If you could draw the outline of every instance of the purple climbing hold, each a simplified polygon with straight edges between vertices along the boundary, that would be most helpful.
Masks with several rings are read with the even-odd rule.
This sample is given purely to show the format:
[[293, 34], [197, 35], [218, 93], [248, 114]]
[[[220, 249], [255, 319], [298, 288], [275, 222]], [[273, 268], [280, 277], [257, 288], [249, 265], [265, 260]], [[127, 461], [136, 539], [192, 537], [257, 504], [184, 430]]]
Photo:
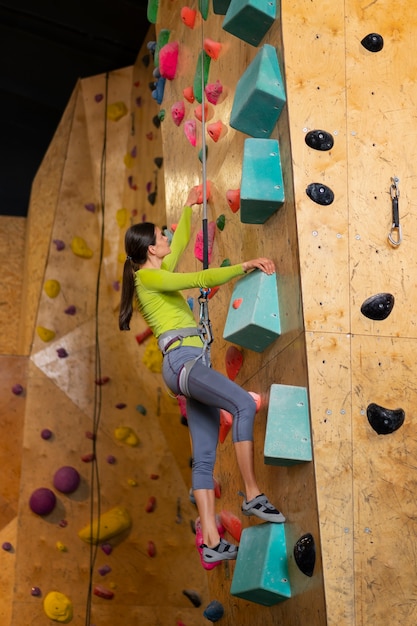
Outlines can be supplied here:
[[66, 494], [74, 492], [78, 487], [80, 483], [80, 474], [74, 467], [70, 466], [64, 466], [57, 470], [54, 476], [53, 483], [55, 488], [59, 491]]
[[110, 555], [111, 554], [113, 549], [110, 543], [105, 543], [101, 545], [102, 552], [103, 551], [106, 555]]
[[94, 203], [88, 203], [84, 205], [86, 210], [90, 212], [94, 213], [96, 209], [96, 207]]
[[112, 455], [108, 455], [107, 458], [107, 463], [110, 464], [115, 464], [116, 462], [116, 458]]
[[35, 586], [31, 588], [31, 595], [35, 597], [39, 597], [41, 594], [41, 589], [39, 587]]
[[50, 514], [54, 510], [56, 503], [56, 497], [53, 491], [48, 488], [43, 487], [37, 489], [32, 493], [29, 501], [29, 505], [32, 511], [37, 514], [41, 516]]
[[58, 239], [54, 239], [53, 242], [55, 246], [57, 251], [61, 251], [65, 248], [65, 244], [64, 241]]
[[19, 384], [15, 384], [12, 388], [12, 392], [13, 394], [18, 396], [22, 395], [24, 390], [23, 386]]
[[4, 551], [8, 551], [8, 552], [12, 550], [12, 544], [9, 542], [5, 542], [2, 544], [2, 548]]
[[96, 103], [100, 103], [103, 99], [103, 94], [96, 94], [94, 98]]
[[59, 358], [64, 358], [68, 357], [68, 353], [67, 353], [66, 349], [61, 347], [62, 348], [58, 348], [56, 351]]
[[108, 565], [102, 565], [98, 570], [98, 571], [101, 576], [105, 576], [107, 574], [111, 572], [111, 567]]
[[49, 440], [52, 436], [53, 432], [49, 429], [46, 428], [41, 431], [41, 438], [45, 440]]
[[122, 402], [120, 402], [115, 405], [117, 409], [122, 409], [126, 408], [127, 404]]
[[76, 307], [74, 305], [70, 305], [65, 309], [64, 313], [68, 315], [75, 315], [76, 313]]

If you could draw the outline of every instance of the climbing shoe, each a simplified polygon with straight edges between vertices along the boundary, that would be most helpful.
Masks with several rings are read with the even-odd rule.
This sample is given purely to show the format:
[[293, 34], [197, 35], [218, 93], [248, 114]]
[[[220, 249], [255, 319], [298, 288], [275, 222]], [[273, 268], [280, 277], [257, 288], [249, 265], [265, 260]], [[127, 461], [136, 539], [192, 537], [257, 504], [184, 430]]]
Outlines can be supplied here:
[[253, 499], [249, 501], [244, 500], [242, 507], [242, 513], [247, 516], [254, 515], [265, 521], [277, 523], [284, 523], [286, 519], [285, 516], [272, 505], [264, 494], [260, 494]]
[[212, 563], [224, 560], [233, 560], [237, 558], [238, 547], [236, 545], [228, 543], [227, 541], [220, 537], [220, 541], [218, 545], [212, 548], [211, 548], [204, 544], [201, 545], [202, 551], [202, 556], [205, 563]]

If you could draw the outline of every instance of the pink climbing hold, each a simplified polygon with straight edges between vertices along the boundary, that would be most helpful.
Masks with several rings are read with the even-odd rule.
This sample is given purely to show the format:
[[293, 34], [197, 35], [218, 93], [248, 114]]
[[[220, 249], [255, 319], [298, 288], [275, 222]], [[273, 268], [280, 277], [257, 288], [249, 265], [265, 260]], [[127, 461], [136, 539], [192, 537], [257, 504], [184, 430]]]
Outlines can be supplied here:
[[[204, 106], [204, 110], [205, 122], [213, 117], [213, 113], [209, 107], [207, 103], [205, 103]], [[195, 116], [198, 121], [202, 122], [202, 117], [203, 111], [202, 106], [201, 104], [196, 107], [194, 114]]]
[[161, 77], [165, 78], [168, 80], [173, 80], [175, 77], [177, 68], [178, 60], [179, 47], [178, 42], [172, 42], [166, 44], [160, 49], [159, 54], [159, 70]]
[[222, 44], [213, 40], [209, 38], [205, 38], [203, 43], [203, 47], [208, 56], [214, 60], [217, 60], [220, 54], [222, 48]]
[[151, 540], [149, 540], [148, 543], [147, 550], [148, 556], [152, 558], [156, 556], [156, 548], [155, 543]]
[[230, 208], [234, 214], [235, 213], [240, 209], [240, 189], [234, 189], [236, 190], [229, 189], [226, 193], [226, 198]]
[[180, 15], [181, 15], [182, 22], [189, 28], [192, 29], [194, 28], [196, 19], [197, 11], [189, 7], [185, 6], [186, 7], [182, 7]]
[[175, 103], [174, 103], [171, 108], [171, 115], [174, 122], [176, 126], [180, 126], [180, 125], [184, 118], [185, 114], [185, 106], [183, 101], [179, 101]]
[[183, 91], [183, 95], [186, 100], [191, 103], [192, 103], [196, 100], [195, 99], [193, 88], [192, 86], [188, 86], [190, 87], [186, 87]]
[[211, 83], [206, 85], [205, 90], [206, 97], [208, 101], [212, 104], [216, 105], [218, 102], [221, 95], [223, 91], [223, 86], [218, 79], [215, 83]]
[[188, 140], [193, 147], [195, 147], [197, 143], [197, 130], [196, 121], [194, 120], [187, 120], [184, 125], [184, 132]]
[[[212, 250], [215, 236], [216, 228], [216, 222], [209, 222], [208, 227], [208, 261], [210, 264], [211, 260]], [[194, 248], [194, 254], [197, 259], [203, 262], [203, 232], [201, 229], [197, 234], [196, 240]]]
[[238, 309], [241, 305], [243, 301], [243, 299], [242, 298], [238, 298], [233, 301], [232, 305], [234, 309]]
[[220, 120], [216, 122], [208, 125], [207, 127], [207, 131], [209, 135], [214, 142], [217, 142], [226, 132], [226, 127]]

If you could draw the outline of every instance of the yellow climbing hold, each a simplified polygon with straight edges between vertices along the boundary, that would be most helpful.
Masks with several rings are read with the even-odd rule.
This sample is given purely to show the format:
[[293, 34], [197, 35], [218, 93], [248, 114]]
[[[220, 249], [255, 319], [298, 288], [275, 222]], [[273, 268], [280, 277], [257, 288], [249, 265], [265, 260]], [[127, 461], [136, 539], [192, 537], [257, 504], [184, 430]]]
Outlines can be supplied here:
[[138, 437], [131, 427], [119, 427], [115, 429], [114, 435], [117, 441], [120, 441], [132, 447], [134, 447], [138, 445], [140, 441]]
[[57, 297], [60, 292], [60, 285], [59, 281], [52, 279], [50, 279], [45, 282], [44, 286], [44, 290], [48, 297], [53, 298]]
[[71, 248], [73, 253], [77, 256], [84, 258], [90, 258], [93, 256], [93, 252], [88, 246], [84, 239], [80, 237], [74, 237], [71, 243]]
[[112, 121], [117, 121], [123, 117], [127, 114], [128, 110], [124, 102], [115, 102], [117, 103], [110, 104], [107, 108], [107, 118]]
[[49, 619], [63, 623], [67, 623], [72, 620], [73, 612], [73, 608], [71, 600], [65, 595], [56, 591], [51, 591], [46, 596], [43, 603], [44, 611]]
[[42, 341], [47, 342], [48, 342], [54, 339], [56, 335], [54, 331], [41, 326], [37, 326], [36, 330], [38, 335]]
[[56, 543], [56, 547], [58, 551], [62, 552], [66, 552], [67, 550], [67, 548], [62, 542], [58, 541]]
[[79, 531], [78, 535], [85, 542], [94, 544], [105, 541], [118, 534], [130, 528], [131, 524], [131, 519], [127, 510], [123, 507], [118, 506], [104, 513], [95, 521]]
[[118, 256], [118, 262], [123, 263], [125, 262], [126, 258], [126, 253], [119, 253]]
[[160, 373], [162, 370], [162, 354], [159, 349], [156, 338], [153, 335], [149, 340], [143, 358], [143, 362], [150, 371], [154, 373]]
[[132, 487], [136, 487], [138, 484], [136, 480], [132, 479], [128, 479], [127, 481], [128, 485]]
[[130, 153], [126, 153], [123, 160], [124, 160], [124, 163], [127, 168], [132, 168], [134, 162], [134, 158]]
[[116, 219], [118, 224], [120, 228], [122, 228], [126, 225], [127, 221], [127, 209], [125, 208], [120, 208], [116, 213]]

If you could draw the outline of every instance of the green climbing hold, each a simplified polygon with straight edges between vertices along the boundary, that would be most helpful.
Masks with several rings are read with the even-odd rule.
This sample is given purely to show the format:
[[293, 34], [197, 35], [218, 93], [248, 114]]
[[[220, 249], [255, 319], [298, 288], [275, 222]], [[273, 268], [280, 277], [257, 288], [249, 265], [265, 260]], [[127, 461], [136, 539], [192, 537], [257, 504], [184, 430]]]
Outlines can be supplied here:
[[154, 65], [157, 69], [159, 66], [159, 52], [163, 46], [164, 46], [168, 43], [170, 35], [170, 30], [166, 29], [161, 29], [161, 30], [158, 37], [157, 43], [155, 48], [154, 59]]
[[198, 103], [202, 103], [203, 90], [206, 86], [208, 81], [208, 77], [210, 66], [211, 58], [203, 49], [199, 55], [197, 63], [193, 86], [194, 96]]
[[227, 265], [227, 267], [231, 266], [231, 262], [229, 258], [227, 258], [223, 260], [220, 266], [222, 267], [226, 267]]
[[222, 231], [224, 230], [226, 220], [224, 214], [222, 214], [217, 218], [216, 223], [216, 224], [219, 230]]
[[157, 17], [159, 5], [159, 0], [148, 0], [147, 13], [147, 18], [149, 22], [155, 24], [157, 20]]
[[201, 14], [204, 20], [207, 20], [209, 7], [209, 0], [198, 0], [198, 7]]
[[[202, 164], [203, 161], [203, 149], [200, 149], [198, 156], [199, 159]], [[205, 149], [205, 157], [207, 161], [208, 153], [208, 147], [206, 144]]]

